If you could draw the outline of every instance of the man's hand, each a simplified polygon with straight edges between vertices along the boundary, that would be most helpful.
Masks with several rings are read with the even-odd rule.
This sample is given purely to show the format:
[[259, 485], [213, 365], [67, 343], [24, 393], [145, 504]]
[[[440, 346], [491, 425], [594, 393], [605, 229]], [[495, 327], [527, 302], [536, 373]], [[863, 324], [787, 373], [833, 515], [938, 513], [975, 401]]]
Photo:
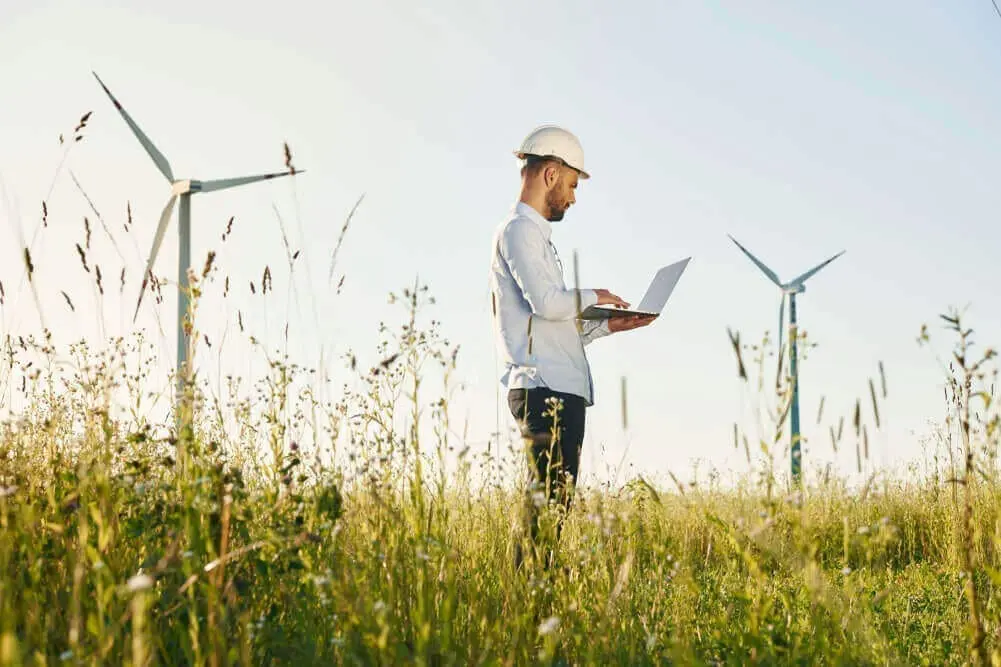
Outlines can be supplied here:
[[613, 294], [606, 289], [596, 289], [595, 291], [598, 297], [597, 305], [612, 305], [628, 309], [630, 304], [614, 294]]
[[608, 323], [610, 333], [626, 331], [649, 325], [658, 317], [655, 315], [633, 315], [631, 316], [609, 318]]

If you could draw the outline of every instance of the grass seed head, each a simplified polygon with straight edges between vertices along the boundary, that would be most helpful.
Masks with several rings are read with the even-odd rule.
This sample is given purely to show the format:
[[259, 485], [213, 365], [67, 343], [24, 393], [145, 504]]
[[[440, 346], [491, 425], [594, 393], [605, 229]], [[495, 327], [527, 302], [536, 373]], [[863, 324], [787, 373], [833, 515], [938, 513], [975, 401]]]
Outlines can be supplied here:
[[205, 263], [202, 272], [202, 278], [205, 279], [208, 275], [212, 268], [216, 255], [215, 251], [210, 250], [207, 255]]
[[83, 267], [87, 273], [91, 272], [86, 259], [86, 255], [84, 250], [78, 242], [75, 246], [78, 254], [81, 260]]
[[35, 269], [35, 267], [32, 261], [30, 250], [28, 247], [25, 247], [23, 251], [23, 257], [27, 272], [29, 282], [32, 280]]

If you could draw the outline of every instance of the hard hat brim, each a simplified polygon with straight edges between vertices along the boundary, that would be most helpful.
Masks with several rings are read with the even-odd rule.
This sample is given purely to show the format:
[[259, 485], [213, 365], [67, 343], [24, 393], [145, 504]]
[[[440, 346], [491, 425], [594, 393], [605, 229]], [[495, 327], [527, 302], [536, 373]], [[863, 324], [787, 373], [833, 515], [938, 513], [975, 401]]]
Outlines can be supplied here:
[[570, 164], [560, 157], [556, 155], [543, 155], [531, 153], [526, 153], [516, 149], [513, 153], [519, 160], [524, 160], [531, 156], [556, 160], [565, 166], [577, 172], [582, 180], [590, 179], [590, 174], [582, 169], [581, 169]]

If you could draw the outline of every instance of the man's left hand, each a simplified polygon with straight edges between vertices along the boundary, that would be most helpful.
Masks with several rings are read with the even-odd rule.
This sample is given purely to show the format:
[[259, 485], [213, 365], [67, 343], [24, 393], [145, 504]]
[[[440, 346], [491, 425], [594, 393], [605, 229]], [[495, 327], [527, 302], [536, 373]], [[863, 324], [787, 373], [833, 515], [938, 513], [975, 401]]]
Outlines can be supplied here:
[[613, 333], [626, 331], [649, 325], [658, 317], [654, 315], [632, 315], [624, 317], [613, 317], [608, 320], [609, 331]]

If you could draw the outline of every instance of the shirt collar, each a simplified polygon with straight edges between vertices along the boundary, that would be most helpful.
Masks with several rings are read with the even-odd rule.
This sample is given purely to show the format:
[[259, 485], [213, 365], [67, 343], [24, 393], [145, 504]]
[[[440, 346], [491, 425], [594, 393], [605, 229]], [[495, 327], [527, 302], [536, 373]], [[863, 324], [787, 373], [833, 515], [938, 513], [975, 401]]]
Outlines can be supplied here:
[[531, 219], [540, 227], [547, 241], [551, 238], [552, 230], [552, 226], [550, 222], [536, 210], [532, 206], [520, 201], [515, 205], [515, 212]]

